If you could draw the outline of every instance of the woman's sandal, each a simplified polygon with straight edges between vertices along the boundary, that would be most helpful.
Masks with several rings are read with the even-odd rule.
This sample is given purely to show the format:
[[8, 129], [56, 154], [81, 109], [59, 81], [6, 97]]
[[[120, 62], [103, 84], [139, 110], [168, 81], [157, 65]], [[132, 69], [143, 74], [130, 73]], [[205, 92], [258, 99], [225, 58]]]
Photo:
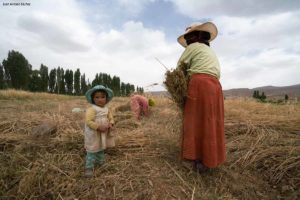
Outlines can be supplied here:
[[195, 160], [194, 163], [194, 171], [201, 174], [202, 173], [204, 173], [208, 171], [210, 169], [204, 165], [201, 161], [197, 160]]

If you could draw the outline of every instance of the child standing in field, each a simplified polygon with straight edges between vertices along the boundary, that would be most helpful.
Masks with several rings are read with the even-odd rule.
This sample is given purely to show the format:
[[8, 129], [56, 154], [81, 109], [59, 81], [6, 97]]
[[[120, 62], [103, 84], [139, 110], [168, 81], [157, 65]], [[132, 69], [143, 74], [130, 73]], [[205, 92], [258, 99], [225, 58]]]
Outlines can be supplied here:
[[112, 100], [113, 96], [113, 92], [112, 90], [101, 85], [98, 85], [87, 91], [85, 95], [88, 101], [88, 102], [92, 104], [86, 111], [85, 128], [84, 134], [85, 148], [87, 152], [86, 158], [85, 171], [85, 176], [88, 177], [94, 176], [93, 175], [94, 164], [103, 164], [105, 160], [104, 149], [115, 146], [114, 137], [111, 132], [114, 122], [112, 114], [107, 105], [108, 102]]

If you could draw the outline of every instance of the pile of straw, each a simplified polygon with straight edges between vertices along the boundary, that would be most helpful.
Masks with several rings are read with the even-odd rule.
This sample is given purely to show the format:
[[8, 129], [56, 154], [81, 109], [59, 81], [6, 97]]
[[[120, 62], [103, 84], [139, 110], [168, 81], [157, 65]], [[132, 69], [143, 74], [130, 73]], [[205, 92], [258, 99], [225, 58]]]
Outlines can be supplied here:
[[[232, 136], [228, 138], [227, 149], [233, 155], [229, 157], [230, 168], [234, 169], [238, 168], [244, 170], [258, 171], [262, 176], [266, 180], [272, 185], [278, 188], [283, 193], [296, 190], [299, 185], [299, 180], [294, 177], [299, 177], [300, 173], [300, 158], [299, 154], [300, 150], [299, 143], [299, 136], [298, 136], [270, 128], [258, 126], [252, 123], [240, 124], [236, 124], [233, 126], [230, 122], [230, 125], [225, 124], [226, 134]], [[235, 135], [231, 133], [235, 131]]]
[[122, 112], [131, 111], [130, 107], [130, 103], [128, 101], [126, 104], [122, 104], [118, 106], [113, 110], [116, 112]]
[[[42, 97], [36, 98], [32, 96], [29, 101], [0, 99], [0, 189], [0, 199], [177, 199], [299, 199], [300, 178], [300, 142], [299, 128], [300, 114], [300, 104], [293, 105], [271, 105], [259, 103], [254, 101], [230, 100], [225, 100], [225, 126], [227, 157], [227, 161], [219, 167], [204, 174], [198, 175], [180, 162], [177, 158], [180, 153], [180, 146], [179, 141], [181, 129], [180, 117], [181, 113], [174, 103], [168, 98], [155, 98], [156, 106], [152, 108], [150, 116], [139, 121], [134, 120], [130, 111], [123, 111], [116, 109], [114, 116], [116, 122], [115, 131], [117, 147], [106, 150], [106, 161], [104, 165], [95, 167], [94, 178], [88, 179], [83, 176], [85, 161], [84, 138], [83, 134], [84, 112], [72, 113], [72, 108], [76, 107], [84, 109], [89, 106], [84, 98], [77, 100], [53, 99], [45, 104], [46, 98]], [[128, 102], [128, 98], [120, 98], [116, 97], [112, 101], [111, 107], [115, 108]]]
[[173, 100], [177, 105], [179, 108], [184, 109], [185, 99], [187, 95], [187, 88], [189, 80], [189, 78], [187, 72], [188, 67], [185, 63], [181, 62], [179, 66], [176, 69], [172, 70], [168, 70], [165, 74], [166, 79], [165, 79], [164, 83]]

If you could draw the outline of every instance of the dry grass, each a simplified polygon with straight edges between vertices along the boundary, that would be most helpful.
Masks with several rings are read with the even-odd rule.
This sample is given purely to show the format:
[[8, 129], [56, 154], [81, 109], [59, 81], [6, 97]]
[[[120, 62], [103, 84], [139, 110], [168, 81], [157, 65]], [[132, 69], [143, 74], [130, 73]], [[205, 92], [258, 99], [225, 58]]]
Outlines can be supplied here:
[[173, 100], [177, 105], [180, 109], [183, 109], [185, 103], [185, 99], [187, 95], [187, 91], [188, 81], [189, 78], [187, 72], [187, 66], [185, 63], [181, 63], [179, 67], [173, 70], [167, 70], [165, 74], [165, 79], [164, 83]]
[[41, 99], [46, 100], [44, 99], [53, 100], [68, 100], [76, 98], [79, 98], [65, 95], [60, 95], [47, 93], [37, 92], [33, 94], [33, 93], [25, 91], [12, 89], [7, 89], [9, 90], [0, 90], [0, 99], [3, 100], [17, 100], [15, 99], [22, 100], [28, 100], [37, 99]]
[[[198, 175], [182, 164], [179, 158], [180, 149], [181, 111], [172, 101], [166, 98], [153, 97], [157, 105], [152, 108], [150, 117], [137, 122], [132, 117], [130, 112], [116, 109], [128, 102], [128, 98], [114, 98], [110, 105], [115, 109], [117, 147], [106, 151], [107, 161], [103, 166], [96, 168], [94, 177], [90, 179], [83, 178], [85, 153], [83, 146], [83, 127], [84, 113], [71, 113], [72, 108], [77, 107], [85, 109], [88, 105], [83, 98], [71, 98], [67, 100], [54, 97], [48, 101], [49, 97], [45, 98], [36, 94], [26, 94], [30, 96], [20, 98], [0, 97], [1, 104], [0, 125], [0, 199], [277, 199], [295, 199], [299, 198], [300, 178], [300, 104], [278, 105], [264, 104], [242, 99], [225, 101], [225, 126], [227, 149], [228, 154], [226, 163], [218, 168], [202, 175]], [[36, 141], [33, 136], [34, 128], [46, 121], [56, 124], [55, 133]]]

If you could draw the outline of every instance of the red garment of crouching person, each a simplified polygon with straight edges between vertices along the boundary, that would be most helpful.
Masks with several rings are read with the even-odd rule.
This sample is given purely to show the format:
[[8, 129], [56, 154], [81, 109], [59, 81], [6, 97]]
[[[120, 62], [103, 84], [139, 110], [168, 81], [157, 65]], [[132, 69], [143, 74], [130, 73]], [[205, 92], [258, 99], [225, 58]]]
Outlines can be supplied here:
[[139, 120], [141, 117], [141, 115], [149, 116], [149, 112], [148, 99], [146, 97], [139, 95], [132, 95], [130, 99], [130, 104], [131, 110], [136, 118], [137, 119]]

